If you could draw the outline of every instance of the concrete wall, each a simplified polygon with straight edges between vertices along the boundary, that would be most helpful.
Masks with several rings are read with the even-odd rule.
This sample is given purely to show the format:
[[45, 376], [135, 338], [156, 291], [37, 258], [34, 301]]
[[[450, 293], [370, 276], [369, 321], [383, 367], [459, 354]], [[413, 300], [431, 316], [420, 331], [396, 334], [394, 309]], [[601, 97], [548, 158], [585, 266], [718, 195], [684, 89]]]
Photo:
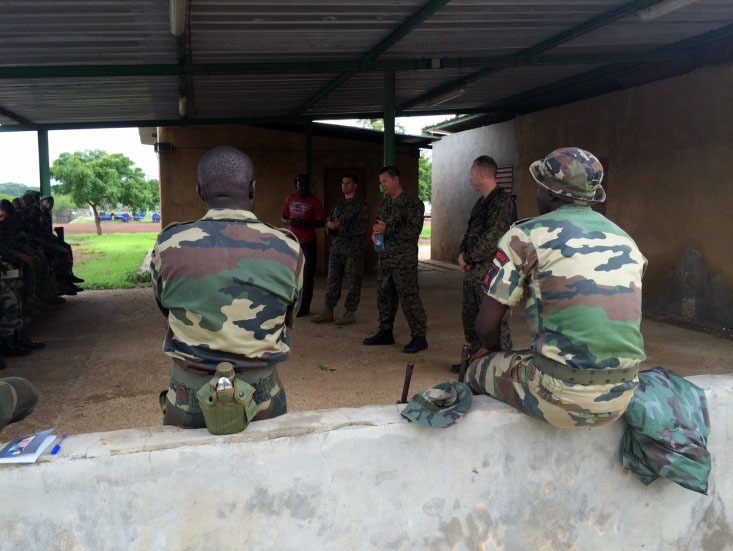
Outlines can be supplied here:
[[[294, 191], [294, 176], [306, 172], [306, 139], [304, 134], [231, 125], [227, 126], [158, 128], [158, 141], [173, 144], [173, 152], [159, 154], [162, 224], [199, 219], [207, 209], [196, 193], [198, 161], [205, 151], [219, 145], [229, 145], [240, 148], [252, 158], [256, 170], [257, 194], [255, 213], [262, 221], [281, 227], [280, 218], [285, 197]], [[371, 219], [375, 220], [381, 197], [379, 191], [378, 172], [383, 164], [383, 148], [381, 144], [342, 139], [313, 136], [313, 176], [311, 184], [312, 192], [325, 204], [324, 175], [326, 168], [363, 169], [367, 179], [361, 183], [371, 210]], [[402, 180], [408, 190], [417, 193], [419, 149], [397, 147], [396, 162], [403, 174]], [[327, 261], [324, 251], [324, 232], [319, 230], [319, 268], [324, 271]], [[369, 266], [373, 265], [374, 259], [370, 253]]]
[[470, 168], [474, 159], [481, 155], [491, 155], [500, 166], [512, 165], [516, 176], [519, 158], [515, 133], [514, 120], [504, 123], [475, 129], [448, 136], [433, 144], [432, 161], [433, 165], [432, 180], [432, 208], [431, 259], [456, 263], [460, 244], [467, 225], [470, 212], [479, 195], [470, 184]]
[[[527, 170], [529, 164], [561, 146], [580, 146], [596, 154], [607, 168], [604, 182], [607, 192], [606, 214], [633, 236], [650, 263], [644, 279], [644, 306], [688, 319], [727, 326], [733, 325], [733, 232], [729, 218], [733, 197], [731, 158], [733, 150], [733, 64], [703, 68], [682, 76], [515, 118], [516, 142], [512, 141], [507, 123], [456, 134], [442, 139], [435, 147], [433, 205], [433, 258], [455, 262], [455, 249], [459, 242], [470, 194], [466, 190], [467, 160], [479, 151], [498, 155], [497, 161], [517, 162], [515, 181], [520, 218], [536, 215], [535, 184]], [[516, 144], [518, 159], [499, 146], [511, 147]], [[460, 165], [466, 165], [465, 173], [460, 178]]]
[[693, 382], [706, 389], [712, 430], [708, 444], [713, 460], [709, 496], [699, 495], [662, 478], [646, 487], [621, 466], [619, 452], [623, 422], [596, 429], [559, 430], [539, 423], [488, 397], [476, 397], [469, 413], [456, 425], [446, 429], [429, 429], [411, 424], [398, 415], [400, 405], [292, 413], [276, 419], [257, 422], [240, 434], [218, 438], [203, 430], [182, 430], [166, 427], [69, 436], [56, 457], [44, 455], [36, 465], [0, 466], [0, 548], [5, 549], [271, 549], [569, 549], [730, 550], [733, 539], [733, 437], [733, 375], [692, 377]]

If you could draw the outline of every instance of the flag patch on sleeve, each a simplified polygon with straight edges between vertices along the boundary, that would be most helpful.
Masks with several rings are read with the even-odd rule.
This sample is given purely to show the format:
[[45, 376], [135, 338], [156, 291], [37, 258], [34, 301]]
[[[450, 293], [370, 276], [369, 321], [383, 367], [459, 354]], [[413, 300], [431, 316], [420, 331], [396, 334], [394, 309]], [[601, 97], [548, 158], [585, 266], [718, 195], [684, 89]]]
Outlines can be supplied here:
[[496, 253], [495, 257], [502, 266], [509, 262], [509, 258], [506, 253], [502, 250], [498, 249]]

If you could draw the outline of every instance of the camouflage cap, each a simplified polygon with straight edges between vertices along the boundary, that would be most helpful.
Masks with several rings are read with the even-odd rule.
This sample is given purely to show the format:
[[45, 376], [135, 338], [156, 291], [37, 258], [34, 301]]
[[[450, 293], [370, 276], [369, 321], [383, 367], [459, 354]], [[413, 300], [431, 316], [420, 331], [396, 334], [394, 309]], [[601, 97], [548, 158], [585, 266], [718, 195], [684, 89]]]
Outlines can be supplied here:
[[27, 189], [23, 194], [23, 196], [31, 196], [37, 198], [39, 198], [41, 195], [40, 191], [31, 189]]
[[599, 203], [605, 201], [606, 194], [601, 184], [603, 176], [603, 167], [599, 160], [591, 153], [582, 149], [573, 147], [567, 147], [554, 150], [542, 160], [538, 160], [531, 164], [529, 170], [533, 177], [539, 185], [556, 195], [580, 204]]
[[425, 427], [444, 428], [455, 424], [471, 406], [472, 398], [471, 390], [466, 384], [454, 381], [439, 384], [434, 387], [418, 392], [402, 411], [401, 415], [409, 420]]
[[45, 195], [40, 197], [40, 201], [49, 200], [49, 199], [53, 199], [53, 196], [51, 195]]

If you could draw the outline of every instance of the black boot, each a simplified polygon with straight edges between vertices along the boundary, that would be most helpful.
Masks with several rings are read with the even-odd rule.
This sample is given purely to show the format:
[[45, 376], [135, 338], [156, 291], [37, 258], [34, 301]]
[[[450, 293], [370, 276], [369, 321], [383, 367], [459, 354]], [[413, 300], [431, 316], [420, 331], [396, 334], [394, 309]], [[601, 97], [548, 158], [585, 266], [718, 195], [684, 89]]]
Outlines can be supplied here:
[[363, 340], [363, 345], [390, 345], [395, 343], [392, 331], [386, 331], [380, 329], [377, 334], [374, 335]]
[[414, 336], [408, 344], [403, 348], [403, 352], [406, 353], [412, 354], [428, 348], [428, 344], [426, 338], [423, 336]]
[[22, 327], [17, 329], [14, 334], [14, 344], [33, 350], [38, 349], [45, 347], [45, 343], [39, 342], [34, 341], [29, 338]]
[[17, 345], [13, 341], [12, 337], [3, 337], [0, 346], [0, 352], [5, 356], [20, 356], [29, 354], [31, 351], [31, 349]]

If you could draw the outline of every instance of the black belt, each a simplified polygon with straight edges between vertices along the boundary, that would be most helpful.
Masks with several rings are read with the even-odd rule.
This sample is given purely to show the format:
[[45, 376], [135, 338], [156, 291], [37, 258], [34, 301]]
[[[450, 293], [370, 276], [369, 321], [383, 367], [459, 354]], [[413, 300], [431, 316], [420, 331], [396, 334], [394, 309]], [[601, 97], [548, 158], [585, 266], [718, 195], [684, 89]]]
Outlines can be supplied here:
[[576, 384], [584, 385], [603, 384], [617, 384], [633, 380], [638, 374], [638, 366], [623, 368], [595, 369], [581, 369], [573, 368], [555, 361], [539, 354], [535, 353], [533, 356], [532, 361], [538, 371], [557, 379]]

